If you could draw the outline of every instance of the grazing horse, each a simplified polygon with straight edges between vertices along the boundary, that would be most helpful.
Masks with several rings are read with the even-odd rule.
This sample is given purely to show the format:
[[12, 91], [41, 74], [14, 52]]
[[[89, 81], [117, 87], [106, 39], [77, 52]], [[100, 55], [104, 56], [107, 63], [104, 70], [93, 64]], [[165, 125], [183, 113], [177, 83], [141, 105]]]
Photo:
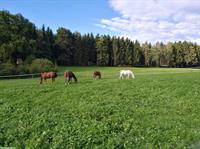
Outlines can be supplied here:
[[52, 82], [54, 82], [56, 77], [57, 77], [57, 73], [52, 71], [50, 72], [45, 72], [40, 74], [40, 83], [41, 85], [44, 79], [45, 81], [50, 78], [52, 78]]
[[97, 76], [100, 80], [101, 78], [101, 72], [99, 71], [94, 71], [93, 76], [93, 80], [94, 78], [96, 81]]
[[68, 77], [68, 83], [69, 85], [71, 81], [72, 83], [72, 77], [76, 83], [77, 81], [77, 79], [75, 75], [72, 71], [66, 71], [64, 74], [65, 80], [65, 84], [66, 86], [67, 79]]
[[118, 78], [122, 79], [127, 76], [127, 78], [135, 78], [135, 77], [132, 71], [130, 70], [121, 70], [120, 73], [120, 77]]

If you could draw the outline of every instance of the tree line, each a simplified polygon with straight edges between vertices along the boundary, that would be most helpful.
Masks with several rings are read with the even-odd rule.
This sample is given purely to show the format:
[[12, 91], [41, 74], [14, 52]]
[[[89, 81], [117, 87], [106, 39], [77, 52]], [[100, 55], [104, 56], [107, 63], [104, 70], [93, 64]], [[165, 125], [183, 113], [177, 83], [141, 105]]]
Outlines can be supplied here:
[[8, 63], [16, 65], [19, 59], [25, 63], [30, 63], [37, 58], [45, 58], [51, 60], [55, 64], [59, 65], [78, 66], [91, 66], [95, 65], [100, 66], [145, 66], [149, 67], [156, 66], [179, 67], [188, 67], [195, 66], [200, 64], [200, 46], [195, 43], [185, 41], [169, 42], [165, 44], [161, 42], [157, 42], [155, 45], [148, 42], [142, 44], [137, 41], [133, 41], [127, 38], [105, 35], [94, 35], [91, 33], [81, 35], [79, 32], [71, 32], [70, 30], [60, 26], [54, 34], [49, 27], [42, 26], [42, 28], [38, 28], [27, 19], [20, 14], [13, 15], [6, 11], [0, 11], [0, 64]]

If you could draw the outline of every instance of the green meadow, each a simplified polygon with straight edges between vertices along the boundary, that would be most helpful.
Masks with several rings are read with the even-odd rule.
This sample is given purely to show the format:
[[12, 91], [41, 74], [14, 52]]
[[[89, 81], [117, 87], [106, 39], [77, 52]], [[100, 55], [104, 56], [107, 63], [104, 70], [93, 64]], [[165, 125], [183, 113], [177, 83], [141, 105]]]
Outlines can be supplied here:
[[[200, 141], [200, 69], [184, 68], [139, 68], [117, 67], [59, 67], [59, 76], [53, 84], [50, 80], [40, 86], [39, 82], [39, 78], [21, 79], [0, 80], [0, 147], [35, 148], [55, 148], [59, 149], [72, 148], [106, 148], [110, 149], [115, 148], [165, 148], [198, 148]], [[63, 73], [66, 70], [73, 70], [78, 79], [78, 83], [73, 83], [65, 87]], [[136, 77], [135, 79], [119, 79], [119, 71], [123, 69], [132, 69]], [[92, 75], [94, 70], [100, 70], [103, 74], [101, 80], [93, 80]]]

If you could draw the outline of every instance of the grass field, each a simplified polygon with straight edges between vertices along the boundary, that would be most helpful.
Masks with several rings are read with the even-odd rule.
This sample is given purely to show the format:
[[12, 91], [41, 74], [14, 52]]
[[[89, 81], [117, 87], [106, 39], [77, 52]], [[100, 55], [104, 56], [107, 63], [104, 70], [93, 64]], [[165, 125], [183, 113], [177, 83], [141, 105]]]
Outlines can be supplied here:
[[[187, 68], [183, 69], [169, 68], [128, 68], [133, 70], [136, 76], [136, 79], [129, 79], [119, 80], [119, 70], [127, 68], [113, 67], [72, 67], [70, 68], [60, 67], [58, 71], [63, 72], [66, 68], [74, 71], [78, 78], [79, 83], [64, 86], [64, 80], [63, 76], [59, 76], [53, 85], [49, 79], [45, 84], [39, 85], [39, 78], [29, 79], [0, 80], [0, 146], [4, 146], [24, 148], [88, 148], [190, 148], [196, 146], [200, 143], [200, 69], [191, 69]], [[94, 81], [91, 77], [94, 70], [100, 70], [103, 74], [103, 79]]]

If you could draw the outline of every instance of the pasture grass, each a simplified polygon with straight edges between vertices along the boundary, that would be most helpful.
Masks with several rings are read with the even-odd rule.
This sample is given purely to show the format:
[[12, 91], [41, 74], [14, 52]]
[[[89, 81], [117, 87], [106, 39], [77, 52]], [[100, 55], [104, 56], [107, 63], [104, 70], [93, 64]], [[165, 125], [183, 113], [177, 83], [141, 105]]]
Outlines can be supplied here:
[[[188, 68], [181, 69], [173, 68], [136, 68], [114, 67], [59, 67], [59, 72], [64, 72], [66, 69], [74, 71], [78, 78], [78, 83], [65, 86], [63, 76], [59, 76], [53, 85], [50, 80], [40, 86], [39, 82], [39, 78], [29, 79], [0, 80], [0, 146], [24, 148], [100, 148], [188, 148], [197, 147], [200, 141], [200, 70]], [[136, 75], [136, 79], [129, 79], [119, 80], [119, 69], [132, 69]], [[92, 74], [94, 70], [100, 70], [103, 74], [103, 79], [93, 81]]]

